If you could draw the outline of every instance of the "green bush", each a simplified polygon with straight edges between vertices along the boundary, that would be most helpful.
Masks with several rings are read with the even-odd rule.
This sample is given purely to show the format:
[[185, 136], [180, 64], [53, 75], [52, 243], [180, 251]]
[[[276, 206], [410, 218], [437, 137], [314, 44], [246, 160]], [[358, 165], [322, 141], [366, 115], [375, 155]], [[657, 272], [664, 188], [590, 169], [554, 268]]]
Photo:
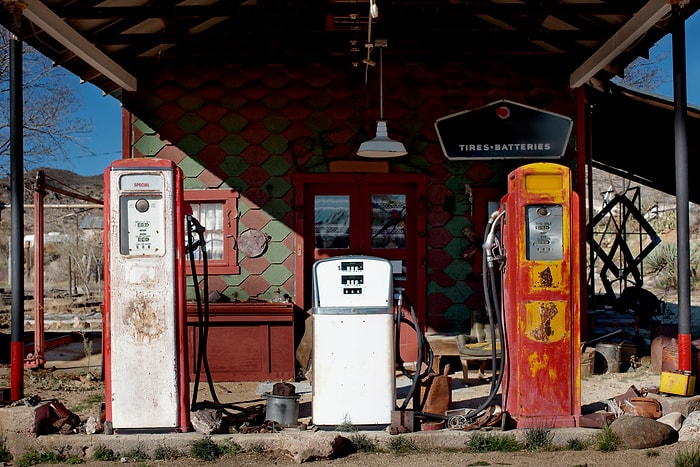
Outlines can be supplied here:
[[674, 467], [700, 467], [700, 447], [696, 447], [689, 450], [682, 451], [677, 454], [674, 459]]
[[107, 461], [111, 462], [119, 459], [119, 456], [111, 449], [104, 446], [97, 446], [92, 456], [93, 460], [102, 461]]
[[392, 453], [397, 454], [406, 454], [406, 453], [418, 451], [418, 448], [412, 440], [404, 437], [397, 436], [391, 438], [388, 444], [388, 448]]
[[[665, 289], [677, 289], [678, 285], [678, 269], [677, 260], [678, 256], [677, 245], [675, 242], [666, 242], [660, 244], [650, 252], [644, 260], [645, 273], [652, 273], [656, 275], [656, 285]], [[696, 242], [690, 244], [690, 282], [692, 288], [700, 282], [700, 243]]]
[[156, 460], [171, 460], [176, 459], [182, 456], [181, 452], [175, 448], [163, 444], [155, 448], [153, 458]]
[[598, 450], [602, 452], [611, 452], [615, 451], [619, 448], [621, 444], [621, 440], [618, 434], [613, 431], [609, 426], [605, 426], [598, 433], [596, 437], [596, 445]]
[[350, 440], [355, 451], [356, 452], [360, 452], [369, 453], [378, 451], [378, 447], [376, 443], [372, 440], [368, 438], [365, 434], [355, 433], [351, 435]]
[[63, 462], [65, 460], [61, 456], [55, 453], [39, 452], [34, 449], [30, 449], [25, 452], [18, 462], [18, 467], [27, 467], [39, 464], [58, 464]]
[[0, 438], [0, 462], [8, 462], [12, 461], [13, 457], [6, 444], [6, 438]]
[[523, 449], [523, 445], [516, 440], [514, 436], [508, 435], [499, 435], [487, 433], [475, 432], [469, 440], [468, 445], [469, 449], [473, 452], [490, 452], [494, 451], [503, 452], [515, 452]]
[[212, 461], [218, 459], [223, 453], [219, 445], [212, 440], [209, 436], [203, 438], [192, 443], [190, 447], [190, 455], [196, 459], [207, 461]]
[[137, 446], [137, 447], [126, 453], [123, 456], [131, 460], [136, 461], [143, 461], [149, 459], [148, 452], [144, 451], [142, 446]]
[[528, 450], [548, 450], [552, 448], [552, 446], [554, 435], [551, 430], [541, 427], [535, 427], [529, 428], [525, 431], [525, 444]]
[[572, 438], [567, 440], [566, 448], [567, 450], [576, 451], [580, 451], [584, 450], [589, 446], [586, 442], [581, 440], [577, 438]]
[[243, 451], [242, 447], [238, 444], [232, 441], [225, 441], [218, 446], [222, 455], [226, 455], [233, 456]]
[[76, 465], [85, 463], [84, 459], [76, 455], [72, 455], [68, 457], [67, 457], [64, 462], [71, 465]]

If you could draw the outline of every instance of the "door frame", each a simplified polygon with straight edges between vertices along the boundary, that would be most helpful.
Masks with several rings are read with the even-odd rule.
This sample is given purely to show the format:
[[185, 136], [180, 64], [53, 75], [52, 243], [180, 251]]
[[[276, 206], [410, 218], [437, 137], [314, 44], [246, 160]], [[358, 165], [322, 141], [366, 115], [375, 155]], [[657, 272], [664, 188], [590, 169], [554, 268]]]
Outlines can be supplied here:
[[[427, 176], [423, 174], [351, 173], [341, 174], [298, 174], [293, 177], [293, 181], [295, 189], [295, 242], [296, 246], [295, 279], [296, 302], [299, 307], [310, 308], [311, 304], [311, 297], [305, 297], [305, 282], [312, 279], [306, 277], [305, 270], [306, 238], [304, 238], [306, 209], [305, 198], [308, 185], [329, 184], [335, 185], [363, 183], [385, 184], [385, 183], [413, 185], [416, 202], [415, 211], [416, 233], [415, 262], [417, 270], [411, 272], [415, 277], [416, 292], [407, 291], [413, 305], [422, 330], [427, 329], [427, 237], [426, 200]], [[308, 239], [310, 248], [314, 249], [314, 238]]]

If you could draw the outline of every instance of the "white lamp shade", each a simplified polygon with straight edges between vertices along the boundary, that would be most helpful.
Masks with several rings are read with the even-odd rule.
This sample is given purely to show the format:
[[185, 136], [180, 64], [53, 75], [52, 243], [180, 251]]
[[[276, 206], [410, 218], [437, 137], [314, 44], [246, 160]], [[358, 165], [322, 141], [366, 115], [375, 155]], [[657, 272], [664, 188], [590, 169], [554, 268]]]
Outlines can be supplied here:
[[386, 121], [382, 120], [377, 120], [377, 131], [374, 139], [364, 142], [360, 146], [357, 152], [358, 156], [368, 158], [387, 158], [398, 157], [406, 155], [407, 151], [402, 143], [391, 139], [388, 136]]

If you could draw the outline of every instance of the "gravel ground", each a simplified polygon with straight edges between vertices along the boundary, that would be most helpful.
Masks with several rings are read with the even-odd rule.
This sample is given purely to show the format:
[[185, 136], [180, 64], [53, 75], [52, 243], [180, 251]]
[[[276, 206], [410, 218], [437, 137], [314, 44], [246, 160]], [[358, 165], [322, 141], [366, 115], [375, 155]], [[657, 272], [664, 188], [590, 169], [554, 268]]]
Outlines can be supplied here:
[[[560, 450], [472, 453], [465, 444], [464, 449], [441, 449], [413, 451], [410, 445], [399, 444], [381, 452], [358, 453], [333, 460], [317, 460], [312, 463], [319, 466], [365, 465], [372, 466], [498, 465], [541, 466], [545, 463], [556, 466], [672, 466], [679, 453], [689, 451], [697, 446], [683, 443], [647, 450], [623, 450], [612, 452], [601, 452], [593, 446], [581, 451]], [[25, 395], [38, 395], [43, 399], [57, 399], [82, 419], [99, 414], [99, 405], [105, 395], [102, 382], [85, 375], [99, 373], [101, 358], [99, 353], [91, 355], [89, 365], [79, 342], [51, 350], [47, 358], [49, 362], [45, 370], [26, 370]], [[610, 399], [625, 392], [632, 385], [638, 388], [658, 386], [660, 376], [643, 365], [635, 371], [625, 373], [597, 374], [582, 378], [582, 405], [593, 404]], [[188, 455], [168, 460], [121, 459], [111, 462], [89, 460], [84, 466], [110, 465], [123, 462], [145, 466], [165, 465], [179, 467], [198, 465], [216, 466], [293, 465], [295, 461], [285, 452], [244, 452], [234, 456], [226, 455], [212, 461], [200, 461]], [[266, 402], [262, 395], [269, 390], [271, 382], [232, 382], [228, 383], [215, 383], [214, 388], [220, 402], [225, 404], [252, 405]], [[453, 407], [467, 407], [487, 394], [491, 385], [477, 380], [463, 381], [461, 372], [451, 373]], [[299, 417], [301, 422], [310, 421], [310, 388], [306, 382], [296, 383], [301, 396]], [[9, 384], [9, 368], [3, 365], [0, 369], [0, 385], [4, 387]], [[200, 384], [199, 401], [212, 400], [207, 384]], [[399, 394], [408, 382], [399, 380]], [[510, 433], [496, 431], [492, 433], [507, 435]], [[51, 360], [58, 357], [64, 360]]]

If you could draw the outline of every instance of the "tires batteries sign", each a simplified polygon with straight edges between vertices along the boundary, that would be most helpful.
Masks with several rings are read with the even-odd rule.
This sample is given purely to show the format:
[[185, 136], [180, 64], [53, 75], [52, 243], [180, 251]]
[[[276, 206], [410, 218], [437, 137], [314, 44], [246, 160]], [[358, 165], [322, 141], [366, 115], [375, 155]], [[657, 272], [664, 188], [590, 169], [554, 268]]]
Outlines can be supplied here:
[[505, 100], [499, 100], [482, 107], [457, 113], [440, 118], [434, 123], [443, 152], [448, 159], [456, 160], [550, 158], [560, 158], [564, 155], [572, 129], [572, 119], [564, 116]]

